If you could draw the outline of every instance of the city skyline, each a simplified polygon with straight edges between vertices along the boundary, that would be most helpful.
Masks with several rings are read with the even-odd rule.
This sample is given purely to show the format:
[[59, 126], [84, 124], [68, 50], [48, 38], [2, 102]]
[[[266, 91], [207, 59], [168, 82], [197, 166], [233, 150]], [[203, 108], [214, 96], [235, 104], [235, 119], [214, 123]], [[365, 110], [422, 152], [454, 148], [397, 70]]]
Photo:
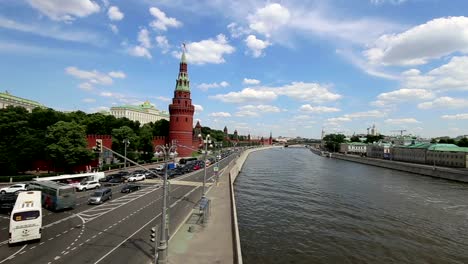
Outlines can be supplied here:
[[327, 132], [341, 131], [346, 134], [363, 133], [375, 123], [382, 134], [391, 134], [393, 130], [403, 129], [424, 137], [467, 135], [468, 127], [467, 75], [468, 71], [468, 17], [462, 16], [468, 5], [462, 1], [452, 1], [449, 5], [442, 1], [390, 0], [372, 0], [349, 3], [345, 1], [251, 1], [247, 2], [203, 1], [187, 5], [187, 1], [84, 1], [29, 0], [14, 2], [2, 1], [0, 12], [0, 45], [2, 80], [1, 89], [10, 91], [13, 95], [37, 101], [58, 110], [80, 110], [94, 112], [125, 104], [141, 104], [149, 99], [158, 109], [166, 111], [174, 90], [182, 44], [186, 42], [188, 66], [193, 103], [196, 108], [194, 123], [199, 119], [202, 125], [221, 130], [226, 126], [231, 130], [237, 129], [240, 134], [267, 135], [272, 131], [276, 136], [320, 138], [322, 126]]

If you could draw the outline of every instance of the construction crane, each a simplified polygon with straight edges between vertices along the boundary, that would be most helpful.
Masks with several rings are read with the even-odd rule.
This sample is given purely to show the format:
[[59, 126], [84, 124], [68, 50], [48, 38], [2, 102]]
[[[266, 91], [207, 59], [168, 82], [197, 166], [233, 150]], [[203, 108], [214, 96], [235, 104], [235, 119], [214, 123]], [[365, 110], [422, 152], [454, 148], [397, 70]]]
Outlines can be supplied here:
[[403, 136], [403, 132], [404, 132], [408, 131], [403, 129], [401, 130], [390, 130], [393, 132], [400, 132], [400, 135]]

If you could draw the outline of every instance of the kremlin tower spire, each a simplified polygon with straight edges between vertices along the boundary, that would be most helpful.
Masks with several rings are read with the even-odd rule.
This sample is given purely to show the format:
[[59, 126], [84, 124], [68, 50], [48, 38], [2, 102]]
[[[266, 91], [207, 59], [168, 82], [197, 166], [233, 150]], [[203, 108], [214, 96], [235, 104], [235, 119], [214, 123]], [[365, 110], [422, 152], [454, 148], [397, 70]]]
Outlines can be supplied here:
[[177, 151], [180, 157], [191, 156], [192, 150], [188, 148], [192, 148], [193, 123], [194, 107], [192, 103], [190, 90], [186, 57], [185, 50], [185, 44], [184, 46], [181, 57], [178, 77], [176, 81], [176, 85], [172, 102], [169, 106], [170, 120], [170, 124], [169, 141], [173, 143], [175, 139], [178, 145]]

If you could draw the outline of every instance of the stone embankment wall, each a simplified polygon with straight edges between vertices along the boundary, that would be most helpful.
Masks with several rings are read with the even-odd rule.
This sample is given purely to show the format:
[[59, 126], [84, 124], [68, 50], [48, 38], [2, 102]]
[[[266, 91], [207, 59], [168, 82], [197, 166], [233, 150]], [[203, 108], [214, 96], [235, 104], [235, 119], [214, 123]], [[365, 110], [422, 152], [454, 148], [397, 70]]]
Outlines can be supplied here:
[[331, 157], [338, 159], [356, 162], [375, 166], [397, 170], [434, 177], [457, 181], [464, 182], [468, 182], [468, 170], [455, 169], [443, 167], [417, 164], [386, 160], [369, 158], [362, 157], [350, 155], [346, 155], [333, 153]]

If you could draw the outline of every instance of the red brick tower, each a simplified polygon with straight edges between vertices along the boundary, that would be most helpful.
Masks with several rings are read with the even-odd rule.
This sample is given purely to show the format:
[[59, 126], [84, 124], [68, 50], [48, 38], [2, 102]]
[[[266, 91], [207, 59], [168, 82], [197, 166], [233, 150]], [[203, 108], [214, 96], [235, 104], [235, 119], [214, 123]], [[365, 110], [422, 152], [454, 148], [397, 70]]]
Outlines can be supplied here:
[[177, 151], [180, 157], [192, 156], [190, 155], [194, 151], [188, 148], [192, 148], [193, 123], [194, 107], [192, 104], [191, 97], [185, 52], [185, 50], [183, 50], [180, 63], [178, 78], [176, 81], [176, 87], [174, 93], [174, 97], [171, 104], [169, 106], [170, 120], [169, 141], [177, 140]]

